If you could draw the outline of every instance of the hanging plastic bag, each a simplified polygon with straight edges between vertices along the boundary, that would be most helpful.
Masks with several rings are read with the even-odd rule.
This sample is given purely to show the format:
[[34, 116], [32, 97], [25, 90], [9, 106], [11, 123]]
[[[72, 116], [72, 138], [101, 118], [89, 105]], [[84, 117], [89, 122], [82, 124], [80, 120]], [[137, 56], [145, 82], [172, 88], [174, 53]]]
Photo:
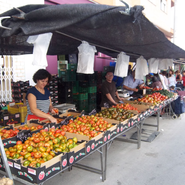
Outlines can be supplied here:
[[148, 60], [149, 69], [149, 73], [155, 73], [155, 75], [158, 71], [159, 63], [160, 59], [154, 58], [152, 58]]
[[159, 65], [158, 69], [162, 70], [167, 69], [173, 65], [173, 59], [160, 59], [159, 64]]
[[85, 41], [82, 41], [82, 43], [78, 48], [79, 52], [78, 56], [78, 60], [77, 73], [92, 74], [94, 73], [94, 60], [95, 52], [97, 52], [96, 47], [94, 46], [89, 45], [89, 43]]
[[123, 52], [119, 52], [121, 53], [117, 56], [117, 60], [114, 73], [115, 76], [123, 77], [127, 76], [128, 72], [128, 67], [130, 56], [128, 56]]
[[46, 57], [49, 45], [52, 37], [52, 33], [44, 33], [46, 34], [42, 34], [34, 36], [29, 36], [29, 38], [27, 40], [28, 43], [33, 44], [34, 44], [33, 53], [33, 60], [32, 64], [35, 65], [43, 67], [47, 67], [48, 66], [47, 59]]
[[136, 60], [136, 66], [135, 75], [135, 79], [139, 79], [143, 80], [144, 79], [144, 75], [145, 77], [148, 73], [148, 66], [147, 61], [143, 58], [145, 57], [141, 56]]

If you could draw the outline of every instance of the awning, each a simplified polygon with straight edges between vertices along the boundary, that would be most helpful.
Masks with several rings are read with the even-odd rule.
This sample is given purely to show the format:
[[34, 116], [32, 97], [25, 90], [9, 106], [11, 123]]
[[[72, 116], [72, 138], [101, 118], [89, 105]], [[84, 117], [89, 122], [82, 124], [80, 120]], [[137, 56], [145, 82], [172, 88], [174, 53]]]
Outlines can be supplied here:
[[142, 14], [143, 6], [136, 6], [130, 9], [129, 15], [125, 12], [129, 10], [122, 6], [112, 6], [92, 4], [65, 4], [63, 5], [29, 5], [18, 8], [24, 12], [20, 13], [17, 9], [12, 9], [0, 15], [0, 17], [9, 16], [12, 18], [2, 19], [2, 25], [11, 29], [11, 30], [0, 28], [0, 54], [9, 55], [32, 53], [33, 46], [26, 42], [28, 36], [50, 32], [54, 33], [52, 39], [47, 55], [53, 55], [70, 54], [78, 52], [77, 48], [83, 40], [88, 42], [92, 45], [96, 46], [98, 52], [101, 52], [113, 57], [117, 57], [117, 54], [122, 51], [131, 56], [131, 60], [134, 60], [142, 55], [147, 59], [152, 58], [171, 58], [176, 59], [181, 58], [185, 58], [185, 51], [180, 48], [169, 41], [161, 31]]

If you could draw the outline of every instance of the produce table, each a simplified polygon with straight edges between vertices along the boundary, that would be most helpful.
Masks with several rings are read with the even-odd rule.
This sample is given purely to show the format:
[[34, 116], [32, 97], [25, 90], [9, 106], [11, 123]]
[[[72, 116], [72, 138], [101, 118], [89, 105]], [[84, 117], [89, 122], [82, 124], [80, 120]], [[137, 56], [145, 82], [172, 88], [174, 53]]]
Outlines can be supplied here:
[[[157, 113], [157, 122], [156, 126], [158, 131], [159, 129], [159, 121], [160, 109], [161, 109], [176, 99], [177, 99], [178, 96], [175, 97], [171, 98], [164, 101], [159, 105], [148, 109], [144, 112], [138, 114], [137, 118], [133, 119], [132, 118], [128, 120], [127, 124], [121, 124], [121, 123], [117, 125], [116, 130], [109, 131], [109, 132], [104, 134], [103, 138], [103, 142], [100, 146], [94, 147], [94, 143], [90, 143], [90, 152], [88, 151], [87, 153], [87, 147], [86, 150], [85, 155], [81, 157], [78, 161], [76, 161], [70, 165], [70, 164], [60, 170], [56, 173], [50, 177], [49, 177], [40, 183], [36, 183], [41, 185], [49, 179], [54, 177], [55, 176], [68, 169], [70, 170], [73, 166], [82, 169], [87, 170], [94, 173], [101, 174], [102, 176], [102, 181], [106, 180], [107, 162], [107, 156], [108, 150], [111, 145], [112, 141], [115, 139], [121, 141], [131, 141], [129, 140], [122, 139], [117, 137], [121, 136], [124, 133], [136, 127], [137, 129], [138, 140], [136, 141], [132, 141], [133, 143], [137, 143], [138, 148], [140, 148], [141, 144], [141, 132], [144, 120], [155, 113]], [[93, 168], [89, 166], [83, 165], [79, 163], [82, 160], [95, 152], [97, 150], [100, 154], [101, 168], [99, 169]], [[33, 184], [33, 182], [29, 182], [26, 180], [24, 180], [11, 173], [9, 166], [8, 167], [9, 161], [7, 164], [7, 159], [5, 154], [3, 144], [0, 143], [0, 149], [5, 167], [9, 177], [14, 179], [24, 184]], [[1, 170], [0, 169], [0, 173], [1, 173], [5, 175], [6, 173]], [[0, 142], [2, 142], [1, 139]]]

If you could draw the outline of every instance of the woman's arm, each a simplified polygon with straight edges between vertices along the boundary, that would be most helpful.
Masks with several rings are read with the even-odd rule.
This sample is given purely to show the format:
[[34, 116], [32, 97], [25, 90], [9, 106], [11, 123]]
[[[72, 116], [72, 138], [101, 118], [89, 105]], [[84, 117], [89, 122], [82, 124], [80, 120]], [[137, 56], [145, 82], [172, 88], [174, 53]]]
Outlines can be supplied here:
[[41, 111], [42, 110], [37, 109], [36, 98], [33, 94], [29, 93], [27, 97], [31, 112], [36, 116], [48, 119], [52, 122], [56, 122], [57, 124], [57, 120], [52, 116]]

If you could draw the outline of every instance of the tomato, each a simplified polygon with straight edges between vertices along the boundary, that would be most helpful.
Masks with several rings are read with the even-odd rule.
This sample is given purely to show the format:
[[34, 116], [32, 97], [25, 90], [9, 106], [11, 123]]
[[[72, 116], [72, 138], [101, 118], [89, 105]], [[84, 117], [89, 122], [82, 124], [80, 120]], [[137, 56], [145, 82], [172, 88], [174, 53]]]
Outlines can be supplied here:
[[30, 164], [30, 161], [26, 160], [23, 164], [23, 166], [27, 166], [26, 167]]
[[40, 141], [40, 139], [36, 137], [35, 137], [33, 141], [36, 143], [39, 143]]
[[41, 163], [36, 163], [36, 166], [37, 168], [41, 166]]
[[46, 148], [42, 146], [40, 146], [39, 149], [39, 151], [44, 152], [46, 151]]
[[48, 161], [52, 159], [54, 157], [52, 155], [48, 155], [47, 158]]
[[38, 125], [37, 128], [38, 129], [42, 129], [44, 127], [42, 125]]
[[41, 157], [41, 153], [37, 152], [35, 152], [34, 155], [35, 158], [37, 159]]
[[33, 151], [33, 147], [32, 146], [28, 146], [26, 150], [29, 152], [32, 152]]
[[55, 155], [56, 154], [52, 151], [51, 151], [48, 153], [54, 157]]
[[22, 141], [18, 141], [17, 140], [16, 145], [21, 145], [22, 143]]
[[26, 153], [24, 156], [25, 160], [26, 159], [29, 157], [31, 157], [31, 153]]

